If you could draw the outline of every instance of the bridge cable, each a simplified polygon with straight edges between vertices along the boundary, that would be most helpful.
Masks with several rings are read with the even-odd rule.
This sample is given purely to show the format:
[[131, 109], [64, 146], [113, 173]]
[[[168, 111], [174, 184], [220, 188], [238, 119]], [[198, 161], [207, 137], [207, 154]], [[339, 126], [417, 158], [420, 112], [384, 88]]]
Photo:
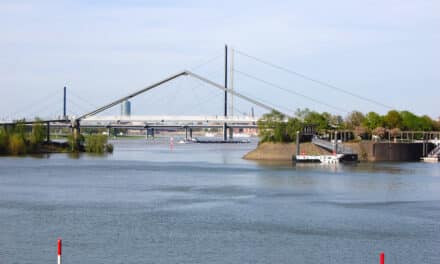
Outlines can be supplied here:
[[[21, 109], [13, 112], [8, 115], [12, 118], [18, 114], [26, 114], [30, 112], [31, 110], [35, 110], [38, 106], [40, 111], [41, 109], [42, 102], [47, 104], [48, 100], [50, 100], [57, 97], [54, 95], [59, 95], [56, 93], [61, 92], [57, 90], [59, 89], [55, 90], [52, 90], [47, 94], [46, 95], [41, 97], [36, 100], [32, 101], [31, 102], [26, 104], [26, 109]], [[61, 94], [59, 94], [60, 96], [61, 99]], [[44, 105], [45, 107], [48, 105]]]
[[330, 108], [337, 110], [341, 112], [349, 113], [351, 111], [348, 111], [342, 108], [328, 104], [328, 103], [318, 100], [314, 98], [294, 91], [283, 87], [265, 80], [259, 78], [249, 74], [241, 71], [235, 68], [234, 71], [242, 75], [254, 80], [265, 84], [284, 91], [304, 98], [319, 104], [324, 105]]
[[207, 60], [201, 63], [191, 67], [189, 69], [193, 71], [195, 70], [203, 67], [210, 63], [211, 63], [219, 59], [220, 57], [221, 59], [224, 55], [220, 54], [222, 55], [218, 55], [214, 56]]
[[244, 56], [252, 59], [261, 63], [272, 67], [290, 74], [293, 75], [297, 76], [320, 85], [349, 95], [356, 98], [363, 100], [388, 109], [393, 109], [393, 107], [385, 104], [373, 99], [368, 98], [364, 96], [357, 94], [354, 93], [347, 90], [328, 83], [323, 81], [321, 81], [303, 74], [289, 69], [285, 67], [277, 65], [267, 61], [248, 54], [242, 51], [235, 49], [234, 51]]
[[[253, 96], [249, 96], [248, 94], [241, 92], [242, 95], [246, 96], [263, 103], [273, 108], [274, 109], [282, 109], [287, 112], [292, 113], [289, 115], [294, 116], [296, 111], [287, 107], [279, 105], [275, 105], [271, 103], [267, 102], [267, 101], [257, 97]], [[249, 104], [254, 105], [257, 107], [263, 108], [261, 106], [251, 103], [253, 102], [248, 102]], [[241, 100], [245, 100], [242, 98], [241, 98], [237, 97]]]

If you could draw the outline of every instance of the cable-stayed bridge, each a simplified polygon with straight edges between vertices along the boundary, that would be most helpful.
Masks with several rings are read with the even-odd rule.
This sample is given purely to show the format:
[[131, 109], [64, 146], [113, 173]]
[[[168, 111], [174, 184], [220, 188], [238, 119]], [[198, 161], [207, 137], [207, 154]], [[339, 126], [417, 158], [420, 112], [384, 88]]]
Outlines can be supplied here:
[[[66, 115], [66, 98], [64, 94], [64, 113], [57, 118], [50, 117], [42, 120], [47, 126], [63, 127], [71, 127], [74, 132], [79, 133], [81, 127], [107, 127], [142, 128], [198, 128], [216, 128], [223, 127], [223, 134], [226, 141], [228, 127], [231, 134], [232, 128], [256, 128], [258, 118], [255, 114], [239, 115], [234, 114], [234, 100], [240, 100], [265, 111], [277, 111], [284, 114], [286, 118], [294, 116], [295, 110], [279, 103], [283, 100], [270, 99], [266, 97], [258, 98], [255, 92], [247, 93], [236, 88], [231, 77], [239, 75], [269, 87], [265, 92], [272, 93], [277, 90], [309, 102], [314, 105], [320, 105], [344, 113], [350, 112], [341, 106], [332, 104], [329, 100], [322, 100], [317, 98], [318, 94], [308, 95], [266, 80], [264, 76], [255, 76], [233, 66], [233, 56], [229, 57], [232, 64], [228, 64], [228, 50], [225, 46], [225, 60], [224, 83], [216, 82], [190, 70], [185, 70], [169, 76], [144, 88], [113, 101], [100, 107], [93, 107], [91, 111], [84, 111], [78, 115]], [[166, 114], [150, 115], [136, 115], [130, 116], [106, 114], [108, 110], [120, 105], [124, 102], [145, 95], [149, 95], [170, 83], [188, 77], [214, 89], [218, 92], [213, 97], [217, 102], [223, 101], [224, 107], [221, 112], [215, 115], [208, 114], [202, 110], [196, 115], [181, 114], [177, 115]], [[239, 54], [280, 71], [306, 80], [313, 83], [357, 99], [362, 100], [386, 108], [390, 107], [375, 100], [356, 94], [352, 92], [318, 80], [258, 58], [240, 51], [235, 51]], [[1, 124], [13, 124], [11, 120], [4, 120]], [[185, 95], [197, 97], [197, 91]], [[27, 118], [25, 123], [30, 124], [36, 121]], [[181, 97], [174, 96], [175, 101], [180, 101]], [[286, 99], [286, 96], [280, 96], [279, 99]], [[171, 100], [168, 104], [175, 104]]]

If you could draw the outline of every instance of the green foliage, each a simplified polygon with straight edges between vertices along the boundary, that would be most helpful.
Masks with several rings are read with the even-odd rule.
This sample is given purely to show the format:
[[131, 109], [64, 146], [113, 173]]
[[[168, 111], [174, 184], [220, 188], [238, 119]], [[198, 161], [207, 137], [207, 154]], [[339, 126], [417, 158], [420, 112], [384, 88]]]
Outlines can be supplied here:
[[6, 154], [8, 153], [9, 145], [9, 135], [6, 130], [5, 128], [0, 128], [0, 154]]
[[374, 130], [376, 128], [382, 127], [384, 126], [384, 122], [383, 117], [378, 114], [374, 112], [370, 112], [366, 114], [364, 120], [363, 119], [362, 125], [370, 130]]
[[105, 152], [111, 152], [113, 151], [113, 147], [112, 145], [107, 143], [107, 136], [100, 134], [93, 134], [95, 135], [91, 135], [86, 138], [86, 152], [93, 153], [101, 154]]
[[[294, 141], [296, 137], [296, 131], [301, 131], [304, 125], [315, 125], [318, 130], [325, 130], [334, 128], [351, 129], [354, 135], [359, 139], [366, 139], [370, 138], [372, 134], [382, 138], [387, 137], [388, 133], [394, 137], [398, 137], [401, 131], [440, 131], [440, 121], [434, 121], [428, 115], [418, 116], [408, 111], [399, 112], [393, 109], [383, 116], [375, 112], [370, 112], [365, 115], [358, 111], [353, 111], [343, 120], [341, 116], [331, 114], [326, 112], [320, 113], [307, 109], [298, 109], [295, 114], [297, 118], [288, 119], [282, 114], [278, 112], [272, 112], [263, 116], [258, 122], [259, 134], [262, 142], [268, 141], [271, 142], [287, 142]], [[419, 134], [415, 134], [418, 138]]]
[[295, 116], [305, 124], [311, 125], [315, 125], [318, 130], [325, 130], [330, 128], [331, 126], [342, 127], [344, 126], [343, 120], [341, 116], [337, 115], [333, 115], [327, 112], [319, 113], [315, 111], [312, 111], [307, 108], [306, 108], [302, 110], [301, 109], [297, 109]]
[[386, 127], [389, 128], [397, 128], [401, 129], [403, 126], [403, 121], [401, 116], [399, 112], [395, 110], [390, 110], [384, 117], [384, 122]]
[[32, 125], [32, 131], [29, 138], [30, 144], [32, 148], [35, 148], [42, 144], [45, 140], [46, 134], [46, 129], [43, 123], [39, 122]]
[[18, 133], [14, 133], [9, 139], [9, 153], [13, 155], [21, 155], [26, 153], [26, 143], [23, 137]]
[[105, 152], [112, 153], [113, 153], [114, 148], [112, 144], [108, 144], [108, 142], [105, 146]]
[[361, 126], [364, 121], [365, 117], [364, 114], [358, 111], [353, 111], [345, 118], [346, 127], [350, 129], [353, 129], [357, 127]]
[[74, 134], [70, 134], [67, 139], [68, 139], [68, 143], [70, 148], [72, 152], [77, 152], [81, 151], [81, 147], [83, 146], [85, 141], [84, 136], [80, 135], [76, 138], [72, 135]]
[[24, 140], [25, 140], [26, 130], [25, 123], [24, 125], [24, 120], [19, 120], [21, 121], [17, 121], [17, 123], [13, 126], [12, 133], [20, 137]]
[[430, 131], [434, 129], [435, 125], [435, 123], [429, 116], [425, 115], [424, 114], [421, 118], [420, 116], [420, 130], [426, 131]]
[[298, 118], [291, 118], [287, 119], [284, 115], [276, 111], [272, 111], [271, 113], [263, 115], [263, 116], [258, 122], [259, 136], [262, 142], [291, 142], [296, 140], [296, 131], [300, 131], [302, 129], [302, 125]]

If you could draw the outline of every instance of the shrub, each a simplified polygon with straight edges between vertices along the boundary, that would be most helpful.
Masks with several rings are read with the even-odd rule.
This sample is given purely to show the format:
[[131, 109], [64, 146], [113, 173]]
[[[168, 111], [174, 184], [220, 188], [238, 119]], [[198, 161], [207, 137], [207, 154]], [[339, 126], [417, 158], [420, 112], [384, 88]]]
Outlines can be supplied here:
[[113, 147], [111, 144], [107, 144], [107, 137], [106, 135], [94, 134], [96, 135], [91, 135], [87, 137], [86, 142], [86, 152], [95, 153], [113, 152]]
[[106, 144], [105, 147], [105, 151], [109, 153], [113, 153], [114, 148], [112, 144]]
[[7, 132], [4, 128], [0, 128], [0, 154], [6, 154], [8, 153], [9, 143], [9, 136]]
[[84, 141], [85, 141], [83, 136], [81, 135], [80, 134], [76, 140], [75, 140], [73, 135], [72, 134], [68, 136], [68, 143], [70, 148], [72, 152], [78, 152], [82, 150], [82, 145], [83, 147]]
[[21, 155], [26, 153], [26, 143], [24, 139], [20, 134], [15, 134], [15, 133], [10, 137], [9, 142], [9, 153], [15, 155]]

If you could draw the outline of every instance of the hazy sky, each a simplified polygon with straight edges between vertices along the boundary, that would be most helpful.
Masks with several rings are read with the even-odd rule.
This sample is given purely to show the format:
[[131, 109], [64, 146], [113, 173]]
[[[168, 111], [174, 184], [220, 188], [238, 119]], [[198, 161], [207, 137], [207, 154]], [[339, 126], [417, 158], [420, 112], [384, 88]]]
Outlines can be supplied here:
[[[0, 5], [0, 86], [1, 92], [0, 117], [23, 115], [53, 115], [61, 113], [61, 89], [65, 84], [72, 94], [69, 112], [77, 114], [136, 90], [182, 69], [191, 68], [212, 58], [213, 61], [194, 70], [218, 82], [222, 81], [223, 48], [225, 43], [239, 50], [402, 110], [407, 109], [419, 114], [428, 114], [436, 119], [440, 114], [440, 1], [366, 1], [158, 1], [35, 1], [1, 0]], [[344, 115], [351, 110], [386, 112], [388, 109], [312, 83], [263, 65], [235, 53], [235, 67], [239, 70], [309, 97], [316, 98], [317, 102], [264, 85], [239, 74], [235, 74], [235, 89], [285, 109], [308, 108]], [[221, 93], [202, 88], [195, 81], [181, 80], [156, 93], [155, 98], [165, 97], [165, 102], [148, 96], [132, 103], [135, 114], [166, 113], [197, 113], [191, 102], [180, 106], [175, 101], [196, 100], [200, 106], [206, 101], [206, 112], [202, 106], [198, 108], [200, 114], [209, 112], [221, 114]], [[248, 112], [251, 106], [237, 102], [243, 112]]]

